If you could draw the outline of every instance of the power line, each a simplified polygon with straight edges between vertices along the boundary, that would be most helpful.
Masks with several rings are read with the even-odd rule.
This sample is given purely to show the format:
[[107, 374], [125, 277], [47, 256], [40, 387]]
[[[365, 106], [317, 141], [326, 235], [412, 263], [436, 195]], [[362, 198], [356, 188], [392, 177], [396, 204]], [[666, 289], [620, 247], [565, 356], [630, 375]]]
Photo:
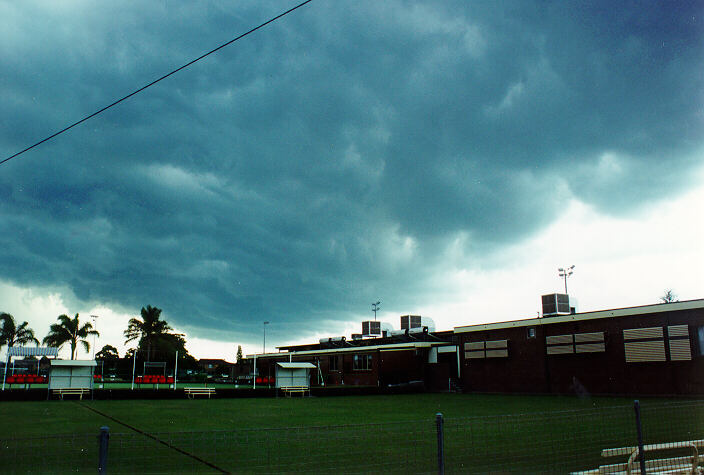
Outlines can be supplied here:
[[114, 102], [58, 131], [51, 135], [16, 153], [0, 161], [0, 165], [18, 156], [59, 135], [84, 122], [129, 98], [137, 94], [153, 85], [186, 68], [193, 64], [244, 37], [283, 17], [288, 14], [312, 1], [313, 0], [306, 0], [301, 3], [280, 14], [221, 45], [213, 49], [191, 61], [151, 82]]

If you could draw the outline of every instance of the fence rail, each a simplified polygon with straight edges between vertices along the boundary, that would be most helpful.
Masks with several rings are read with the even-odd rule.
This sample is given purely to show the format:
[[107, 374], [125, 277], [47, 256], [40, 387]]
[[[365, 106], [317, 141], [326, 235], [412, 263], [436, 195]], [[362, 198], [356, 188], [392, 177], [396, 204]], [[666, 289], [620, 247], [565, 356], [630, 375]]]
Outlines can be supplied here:
[[[95, 434], [70, 434], [48, 437], [10, 438], [0, 435], [0, 463], [3, 473], [42, 473], [95, 472], [99, 468], [110, 473], [159, 472], [229, 473], [244, 472], [362, 473], [387, 472], [422, 473], [549, 472], [564, 473], [593, 471], [604, 465], [625, 466], [638, 444], [638, 429], [633, 405], [570, 411], [457, 418], [444, 418], [439, 414], [426, 420], [386, 423], [192, 432], [109, 432], [96, 430]], [[704, 450], [704, 401], [643, 404], [640, 411], [644, 449], [636, 455], [643, 454], [648, 473], [667, 464], [692, 463], [693, 451]], [[603, 453], [606, 449], [624, 449], [619, 451]], [[639, 469], [640, 462], [636, 457], [634, 464]]]

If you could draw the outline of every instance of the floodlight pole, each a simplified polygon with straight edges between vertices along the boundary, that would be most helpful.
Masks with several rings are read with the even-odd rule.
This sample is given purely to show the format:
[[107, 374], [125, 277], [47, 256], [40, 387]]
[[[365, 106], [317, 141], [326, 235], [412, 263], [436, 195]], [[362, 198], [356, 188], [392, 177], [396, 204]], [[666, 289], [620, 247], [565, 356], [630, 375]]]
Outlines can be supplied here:
[[[97, 323], [96, 321], [99, 316], [97, 315], [92, 315], [89, 317], [93, 319], [93, 330], [96, 331], [97, 331]], [[93, 337], [94, 335], [93, 354], [93, 358], [91, 359], [95, 360], [95, 349], [96, 339], [96, 335], [94, 332]]]
[[7, 350], [7, 358], [4, 370], [3, 382], [2, 387], [2, 391], [6, 390], [5, 389], [6, 377], [7, 372], [7, 368], [9, 364], [10, 358], [10, 347], [8, 347]]
[[558, 269], [560, 277], [564, 278], [565, 294], [567, 294], [567, 278], [571, 276], [573, 274], [573, 270], [575, 267], [575, 265], [572, 265], [572, 266], [564, 268], [560, 268]]
[[135, 351], [133, 355], [133, 375], [132, 379], [131, 390], [134, 390], [135, 373], [136, 369], [136, 356], [137, 350], [135, 347]]
[[264, 321], [263, 324], [263, 354], [267, 353], [266, 352], [266, 325], [267, 325], [271, 322], [267, 321]]
[[177, 382], [177, 377], [178, 359], [178, 351], [176, 351], [175, 363], [174, 380], [174, 390], [176, 390]]
[[374, 321], [376, 321], [377, 312], [380, 308], [380, 301], [378, 301], [376, 302], [371, 304], [372, 306], [372, 310], [374, 313]]

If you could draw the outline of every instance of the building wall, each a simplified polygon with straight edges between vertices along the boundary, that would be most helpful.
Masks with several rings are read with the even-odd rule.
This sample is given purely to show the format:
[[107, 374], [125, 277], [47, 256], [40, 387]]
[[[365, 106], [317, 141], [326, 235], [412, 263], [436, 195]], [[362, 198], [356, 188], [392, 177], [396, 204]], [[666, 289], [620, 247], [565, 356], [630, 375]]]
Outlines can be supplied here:
[[[455, 354], [444, 355], [434, 364], [428, 364], [428, 349], [407, 349], [390, 351], [382, 349], [366, 350], [360, 346], [359, 351], [349, 352], [300, 355], [293, 354], [292, 362], [309, 362], [319, 367], [325, 386], [383, 386], [403, 384], [415, 381], [423, 381], [429, 389], [446, 389], [448, 385], [448, 378], [451, 372], [456, 372]], [[289, 355], [256, 358], [260, 377], [274, 375], [276, 363], [289, 361]], [[355, 356], [360, 362], [360, 358], [371, 357], [367, 368], [355, 368]], [[311, 385], [319, 386], [319, 375], [317, 370], [311, 370]]]
[[[470, 358], [462, 351], [462, 383], [465, 391], [492, 392], [613, 394], [704, 394], [704, 350], [699, 342], [700, 328], [704, 328], [704, 309], [700, 308], [619, 317], [549, 323], [549, 317], [543, 318], [540, 325], [472, 331], [458, 334], [461, 349], [471, 348], [475, 356], [478, 342], [507, 340], [507, 357]], [[570, 335], [591, 335], [603, 332], [604, 351], [582, 353], [548, 354], [548, 347], [568, 348], [569, 344], [548, 345], [548, 338], [562, 336], [568, 340]], [[625, 344], [642, 343], [664, 346], [664, 361], [627, 362]], [[662, 328], [663, 338], [624, 340], [624, 329]], [[676, 345], [688, 345], [692, 360], [673, 361], [674, 356], [670, 349], [671, 340], [679, 340]], [[675, 331], [682, 332], [680, 325], [686, 326], [688, 337], [670, 337]], [[535, 329], [534, 338], [529, 333], [529, 328]], [[648, 350], [643, 353], [649, 355], [655, 354]], [[573, 340], [573, 351], [577, 349]]]

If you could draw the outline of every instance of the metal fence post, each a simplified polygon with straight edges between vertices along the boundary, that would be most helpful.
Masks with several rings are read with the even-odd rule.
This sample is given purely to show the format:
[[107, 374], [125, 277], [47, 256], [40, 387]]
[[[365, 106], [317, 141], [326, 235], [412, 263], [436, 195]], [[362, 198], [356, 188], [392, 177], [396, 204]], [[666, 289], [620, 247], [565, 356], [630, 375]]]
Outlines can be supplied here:
[[645, 475], [645, 457], [643, 443], [642, 432], [641, 417], [639, 400], [634, 400], [634, 407], [636, 419], [637, 432], [638, 442], [638, 446], [640, 466], [640, 473]]
[[444, 475], [444, 428], [443, 413], [437, 413], [436, 416], [437, 440], [437, 448], [438, 470], [438, 475]]
[[103, 426], [100, 428], [99, 443], [99, 458], [98, 473], [103, 474], [107, 473], [107, 457], [108, 453], [109, 433], [109, 426]]

